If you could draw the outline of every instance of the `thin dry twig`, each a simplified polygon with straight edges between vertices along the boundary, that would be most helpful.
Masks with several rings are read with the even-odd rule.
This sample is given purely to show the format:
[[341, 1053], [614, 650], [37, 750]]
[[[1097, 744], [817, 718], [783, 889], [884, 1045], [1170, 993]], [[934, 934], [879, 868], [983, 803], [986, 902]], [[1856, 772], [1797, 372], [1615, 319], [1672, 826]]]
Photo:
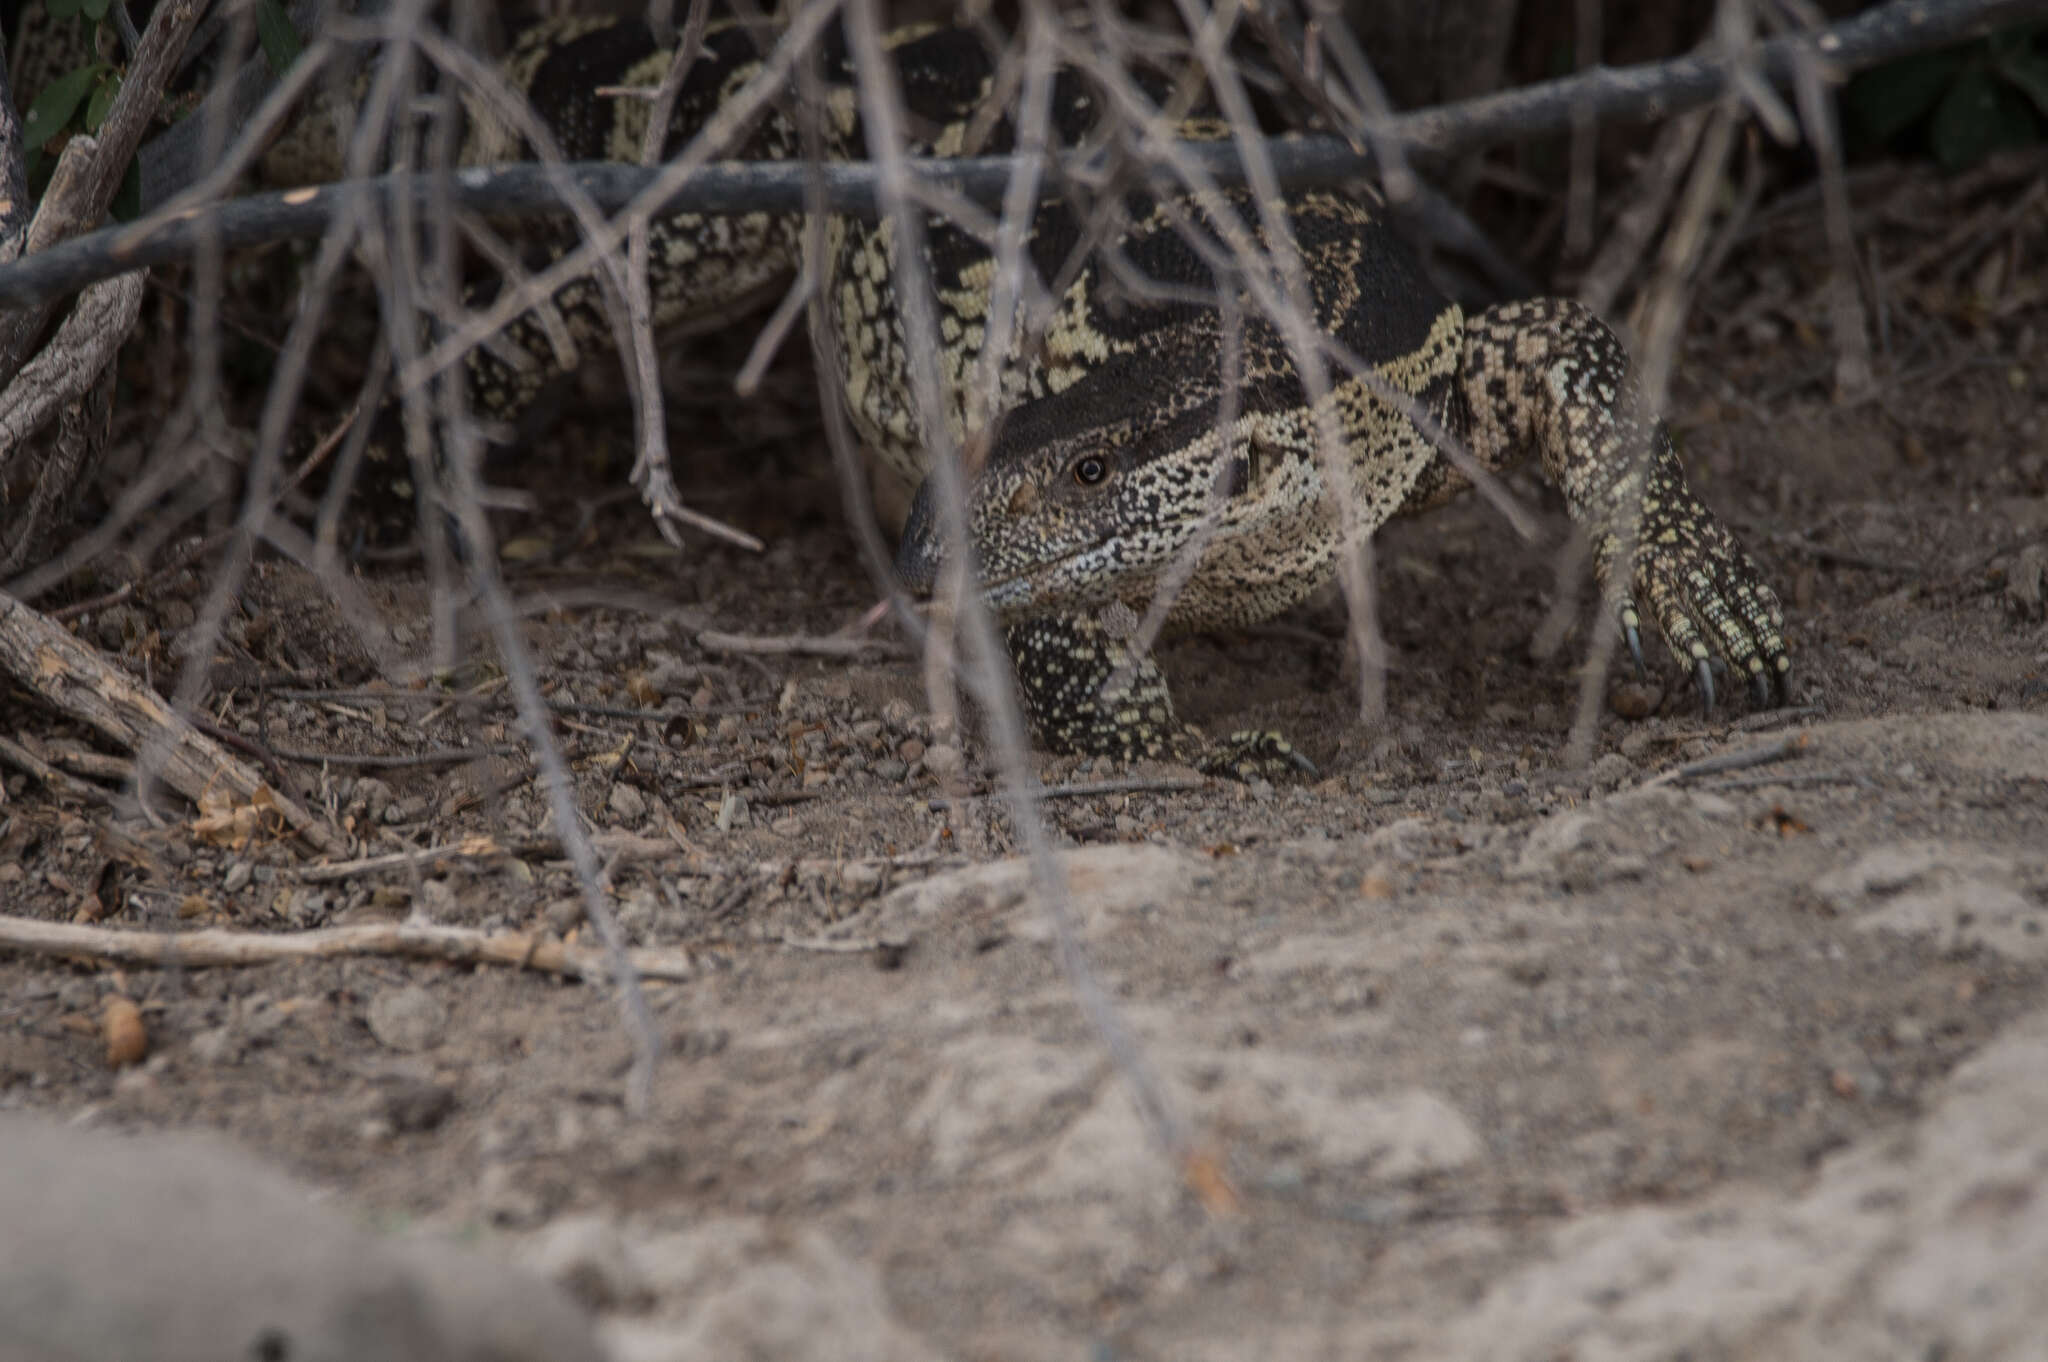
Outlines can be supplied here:
[[[1498, 142], [1526, 140], [1568, 131], [1576, 110], [1591, 106], [1603, 122], [1665, 118], [1716, 101], [1730, 80], [1724, 64], [1698, 54], [1663, 62], [1597, 71], [1400, 116], [1374, 131], [1409, 148], [1449, 156]], [[216, 219], [222, 242], [231, 248], [320, 234], [340, 209], [342, 186], [265, 195], [100, 233], [0, 267], [0, 306], [19, 307], [72, 293], [98, 278], [181, 259], [191, 253], [201, 217]], [[682, 211], [718, 214], [802, 211], [812, 184], [819, 186], [825, 208], [873, 220], [878, 176], [872, 165], [712, 164], [713, 143], [687, 150], [660, 171], [614, 163], [574, 164], [562, 169], [604, 210], [630, 207], [632, 216]], [[1769, 79], [1790, 82], [1795, 50], [1813, 47], [1833, 72], [1850, 72], [2038, 16], [2041, 0], [1954, 0], [1936, 10], [1911, 0], [1892, 0], [1816, 36], [1775, 38], [1757, 46], [1753, 60]], [[590, 272], [602, 252], [616, 249], [630, 227], [631, 217], [616, 221], [598, 242], [586, 242], [446, 339], [423, 362], [436, 373], [571, 279]], [[468, 175], [450, 190], [463, 209], [497, 219], [563, 214], [556, 173], [542, 166], [514, 166]], [[1272, 148], [1273, 163], [1288, 185], [1340, 183], [1369, 172], [1369, 164], [1341, 137], [1305, 137]], [[981, 157], [910, 165], [920, 183], [942, 183], [975, 202], [997, 202], [1012, 181], [1016, 157]], [[717, 129], [720, 138], [757, 113], [789, 73], [797, 52], [782, 56], [786, 41], [758, 83], [736, 97], [734, 118]], [[1242, 182], [1234, 149], [1216, 145], [1187, 149], [1222, 184]], [[834, 4], [804, 6], [792, 31], [797, 50], [807, 49]], [[424, 183], [403, 173], [374, 179], [369, 188], [379, 200], [428, 192]], [[1045, 179], [1049, 194], [1088, 174], [1088, 167], [1054, 165]], [[428, 373], [411, 373], [407, 383], [423, 382]]]
[[[44, 760], [22, 743], [0, 735], [0, 761], [14, 766], [56, 792], [102, 806], [114, 804], [114, 796], [101, 786], [78, 778]], [[5, 785], [0, 783], [0, 804], [6, 804]]]
[[268, 753], [277, 760], [350, 769], [410, 769], [461, 764], [485, 758], [522, 755], [524, 749], [515, 745], [496, 745], [484, 747], [446, 749], [406, 754], [359, 754], [271, 748]]
[[[601, 983], [611, 974], [606, 954], [526, 932], [485, 932], [461, 927], [412, 923], [368, 924], [278, 934], [209, 929], [187, 932], [154, 932], [45, 921], [0, 915], [0, 952], [88, 961], [100, 965], [191, 969], [254, 966], [272, 963], [369, 956], [434, 960], [454, 964], [489, 964]], [[682, 981], [696, 975], [693, 959], [683, 950], [645, 948], [628, 951], [628, 959], [641, 977]]]
[[708, 652], [766, 656], [806, 656], [840, 658], [876, 655], [907, 657], [914, 655], [910, 650], [888, 639], [872, 637], [789, 635], [745, 635], [707, 630], [697, 633], [696, 642]]
[[1651, 788], [1782, 761], [1807, 754], [1814, 746], [1811, 734], [1802, 732], [1759, 746], [1701, 759], [1661, 774], [1644, 783], [1643, 788]]

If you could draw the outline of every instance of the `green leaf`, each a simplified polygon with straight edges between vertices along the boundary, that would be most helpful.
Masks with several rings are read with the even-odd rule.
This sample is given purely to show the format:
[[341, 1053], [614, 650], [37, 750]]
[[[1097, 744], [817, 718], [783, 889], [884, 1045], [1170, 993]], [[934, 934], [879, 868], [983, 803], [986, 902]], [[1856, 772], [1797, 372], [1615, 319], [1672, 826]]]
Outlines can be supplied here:
[[1864, 133], [1875, 143], [1886, 143], [1928, 114], [1954, 82], [1967, 60], [1962, 52], [1953, 50], [1913, 55], [1860, 74], [1850, 83], [1843, 102]]
[[86, 107], [84, 119], [84, 127], [88, 133], [97, 133], [103, 124], [122, 86], [122, 78], [118, 71], [110, 74], [97, 85]]
[[304, 44], [279, 0], [258, 0], [255, 11], [258, 41], [274, 74], [282, 77], [301, 53]]
[[104, 21], [109, 11], [110, 5], [110, 0], [82, 0], [80, 8], [84, 15], [95, 23]]
[[22, 130], [25, 143], [31, 149], [42, 149], [68, 126], [78, 107], [107, 68], [103, 64], [95, 63], [66, 73], [53, 80], [38, 93], [24, 117]]
[[1999, 74], [2030, 99], [2039, 113], [2048, 117], [2048, 55], [2029, 46], [2012, 49], [1999, 54], [1994, 60]]
[[2038, 124], [2030, 103], [2018, 91], [1996, 79], [1989, 69], [1978, 67], [1964, 73], [1941, 100], [1928, 131], [1937, 163], [1950, 172], [1966, 169], [1999, 149], [2028, 145], [2038, 140]]

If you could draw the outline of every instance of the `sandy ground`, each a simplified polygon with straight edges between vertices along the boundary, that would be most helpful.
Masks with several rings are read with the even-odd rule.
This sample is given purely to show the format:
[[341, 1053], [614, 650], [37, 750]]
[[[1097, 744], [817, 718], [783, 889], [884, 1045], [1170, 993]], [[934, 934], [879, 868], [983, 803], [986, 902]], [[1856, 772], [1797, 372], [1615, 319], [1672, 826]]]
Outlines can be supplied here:
[[[1209, 728], [1281, 727], [1319, 764], [1313, 782], [1065, 796], [1049, 806], [1090, 961], [1200, 1156], [1190, 1173], [1160, 1157], [1064, 977], [975, 735], [933, 729], [915, 660], [897, 644], [853, 661], [744, 656], [704, 647], [702, 632], [829, 633], [873, 598], [801, 419], [772, 455], [728, 438], [706, 407], [678, 406], [678, 435], [728, 447], [689, 494], [770, 541], [762, 557], [703, 545], [671, 558], [629, 505], [545, 517], [515, 575], [591, 827], [665, 841], [674, 854], [614, 864], [612, 906], [636, 943], [688, 949], [695, 976], [648, 990], [666, 1050], [647, 1120], [622, 1110], [627, 1044], [607, 990], [508, 971], [362, 959], [244, 969], [117, 972], [0, 956], [0, 1107], [122, 1132], [205, 1127], [261, 1153], [379, 1231], [450, 1233], [558, 1279], [600, 1310], [614, 1355], [848, 1358], [2042, 1358], [2048, 1335], [2048, 639], [2038, 605], [2048, 510], [2048, 359], [2038, 213], [1988, 296], [1979, 255], [1907, 278], [1879, 399], [1830, 401], [1831, 350], [1806, 322], [1815, 284], [1759, 240], [1704, 301], [1673, 408], [1688, 466], [1784, 589], [1797, 668], [1791, 710], [1706, 715], [1674, 684], [1640, 720], [1605, 714], [1591, 765], [1564, 764], [1584, 625], [1547, 661], [1529, 650], [1556, 597], [1561, 515], [1526, 546], [1485, 505], [1463, 505], [1383, 536], [1379, 560], [1392, 660], [1385, 722], [1360, 725], [1334, 601], [1249, 634], [1183, 640], [1164, 654], [1186, 710]], [[210, 847], [171, 809], [164, 825], [53, 800], [10, 770], [0, 820], [0, 896], [29, 916], [276, 930], [392, 919], [579, 931], [568, 870], [545, 848], [312, 883], [286, 846]], [[273, 752], [410, 753], [515, 741], [510, 708], [488, 660], [455, 678], [477, 700], [362, 690], [374, 671], [306, 577], [264, 564], [231, 628], [211, 718]], [[529, 847], [549, 821], [523, 756], [379, 770], [285, 759], [287, 777], [380, 852], [486, 834]], [[130, 655], [174, 647], [202, 583], [80, 621], [84, 636]], [[362, 584], [414, 656], [430, 636], [418, 577], [384, 570]], [[104, 997], [140, 1001], [152, 1057], [110, 1073], [96, 1029]], [[1048, 783], [1190, 777], [1042, 759]], [[1770, 746], [1779, 760], [1688, 776], [1690, 762]]]

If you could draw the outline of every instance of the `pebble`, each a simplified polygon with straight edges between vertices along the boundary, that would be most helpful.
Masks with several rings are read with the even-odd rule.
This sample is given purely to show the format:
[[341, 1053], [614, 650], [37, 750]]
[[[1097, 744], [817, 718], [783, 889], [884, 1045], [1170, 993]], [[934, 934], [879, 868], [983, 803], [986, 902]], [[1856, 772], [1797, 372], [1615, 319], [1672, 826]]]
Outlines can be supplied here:
[[237, 860], [230, 864], [222, 880], [222, 887], [225, 892], [234, 893], [246, 888], [253, 876], [253, 864], [244, 860]]
[[543, 920], [548, 930], [556, 936], [563, 936], [583, 922], [585, 913], [583, 902], [578, 897], [562, 897], [550, 904], [543, 914]]
[[448, 1023], [447, 1008], [426, 989], [416, 984], [382, 990], [370, 1002], [367, 1013], [367, 1023], [373, 1036], [388, 1048], [404, 1053], [414, 1053], [437, 1046]]
[[647, 807], [645, 797], [632, 785], [621, 782], [612, 785], [607, 802], [611, 811], [626, 823], [637, 824], [644, 819]]
[[894, 782], [901, 781], [908, 775], [909, 764], [899, 758], [889, 757], [876, 761], [872, 769], [875, 775], [882, 780]]
[[1608, 696], [1609, 708], [1618, 716], [1633, 720], [1644, 719], [1654, 712], [1662, 696], [1657, 688], [1641, 682], [1628, 681], [1615, 686]]
[[927, 770], [935, 775], [944, 777], [956, 774], [964, 767], [964, 755], [958, 747], [943, 742], [929, 747], [923, 754]]
[[800, 835], [804, 829], [804, 820], [798, 815], [788, 815], [771, 821], [770, 831], [779, 836], [786, 837], [794, 837]]
[[189, 1052], [194, 1060], [207, 1067], [215, 1067], [236, 1062], [240, 1058], [242, 1046], [232, 1027], [220, 1026], [200, 1032], [192, 1037], [188, 1046]]
[[452, 920], [457, 915], [458, 905], [454, 888], [447, 879], [437, 877], [423, 880], [419, 885], [419, 911], [431, 920], [444, 922]]
[[376, 823], [386, 821], [386, 813], [393, 803], [394, 795], [389, 784], [375, 777], [365, 777], [355, 782], [350, 795], [351, 802], [362, 805], [369, 822]]
[[927, 755], [927, 749], [924, 742], [916, 738], [908, 738], [898, 745], [897, 756], [907, 764], [914, 764]]
[[1596, 760], [1587, 771], [1588, 782], [1595, 787], [1617, 785], [1630, 776], [1635, 770], [1634, 764], [1626, 757], [1618, 753], [1609, 753]]

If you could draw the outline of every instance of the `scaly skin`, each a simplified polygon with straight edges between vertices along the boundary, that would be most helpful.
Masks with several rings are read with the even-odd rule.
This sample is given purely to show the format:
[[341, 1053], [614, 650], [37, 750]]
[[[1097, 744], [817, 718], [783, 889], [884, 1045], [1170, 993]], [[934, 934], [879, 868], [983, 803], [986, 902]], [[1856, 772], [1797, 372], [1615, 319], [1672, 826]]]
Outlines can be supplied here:
[[[1120, 757], [1167, 755], [1242, 774], [1283, 770], [1294, 759], [1276, 735], [1238, 734], [1214, 749], [1176, 718], [1164, 679], [1150, 659], [1136, 659], [1111, 620], [1145, 609], [1163, 573], [1210, 516], [1213, 534], [1166, 620], [1183, 629], [1247, 623], [1276, 613], [1329, 580], [1343, 531], [1327, 476], [1300, 425], [1275, 449], [1271, 428], [1240, 418], [1224, 446], [1211, 433], [1110, 422], [1043, 441], [1027, 408], [968, 491], [969, 534], [990, 602], [1003, 616], [1027, 706], [1048, 746]], [[1586, 308], [1563, 299], [1504, 304], [1467, 321], [1447, 302], [1438, 317], [1460, 340], [1449, 383], [1437, 364], [1380, 366], [1391, 384], [1411, 393], [1491, 471], [1534, 453], [1592, 543], [1595, 568], [1639, 667], [1642, 607], [1712, 706], [1716, 664], [1746, 677], [1759, 704], [1783, 697], [1789, 666], [1780, 607], [1761, 570], [1686, 484], [1663, 427], [1644, 422], [1624, 349]], [[1413, 422], [1378, 402], [1348, 400], [1338, 386], [1357, 531], [1440, 505], [1470, 482], [1450, 458], [1432, 449], [1418, 461]], [[944, 555], [929, 505], [915, 515], [898, 563], [912, 579], [929, 576]], [[1100, 691], [1106, 680], [1134, 676], [1135, 694]]]
[[[1233, 234], [1264, 242], [1260, 216], [1241, 192], [1219, 205], [1126, 194], [1124, 225], [1103, 250], [1082, 241], [1083, 215], [1065, 199], [1041, 205], [1026, 241], [1027, 264], [1041, 280], [1068, 279], [1041, 334], [999, 356], [992, 454], [973, 487], [971, 541], [1002, 617], [1032, 717], [1051, 747], [1123, 757], [1168, 756], [1239, 775], [1301, 768], [1303, 760], [1275, 735], [1242, 732], [1213, 745], [1177, 720], [1163, 676], [1127, 642], [1166, 573], [1199, 531], [1212, 536], [1165, 618], [1174, 629], [1246, 624], [1285, 610], [1327, 581], [1345, 537], [1443, 501], [1465, 482], [1389, 392], [1462, 437], [1489, 468], [1534, 451], [1591, 538], [1600, 575], [1637, 655], [1641, 607], [1710, 695], [1717, 660], [1748, 676], [1762, 699], [1781, 689], [1787, 666], [1777, 603], [1755, 565], [1687, 488], [1662, 431], [1639, 419], [1622, 347], [1585, 309], [1554, 300], [1501, 306], [1469, 321], [1436, 293], [1369, 193], [1291, 192], [1284, 209], [1304, 267], [1315, 324], [1375, 377], [1339, 370], [1325, 406], [1315, 410], [1280, 331], [1248, 309], [1238, 347], [1226, 345], [1220, 311], [1192, 298], [1216, 290], [1210, 262]], [[911, 399], [893, 227], [835, 217], [826, 221], [827, 267], [813, 328], [859, 435], [885, 466], [913, 485], [928, 472], [934, 440]], [[597, 91], [658, 83], [669, 63], [640, 22], [568, 18], [524, 34], [503, 66], [567, 157], [637, 159], [650, 105]], [[773, 289], [792, 272], [802, 224], [795, 216], [706, 217], [680, 214], [653, 223], [650, 283], [657, 326], [702, 325]], [[575, 278], [466, 360], [471, 408], [488, 422], [514, 427], [545, 387], [612, 340], [595, 282]], [[997, 63], [973, 29], [908, 28], [888, 42], [922, 154], [1001, 153], [1017, 145], [1008, 117], [982, 117]], [[955, 226], [933, 222], [925, 259], [937, 293], [946, 423], [972, 442], [992, 271], [985, 242]], [[665, 144], [670, 156], [722, 113], [759, 64], [753, 39], [721, 22], [685, 82]], [[844, 46], [826, 43], [826, 154], [851, 157], [865, 150]], [[1050, 103], [1053, 142], [1086, 143], [1101, 103], [1072, 71], [1059, 73]], [[520, 132], [475, 108], [463, 160], [477, 164], [532, 154]], [[793, 157], [803, 141], [782, 111], [767, 112], [734, 145], [743, 156]], [[941, 555], [927, 503], [903, 546], [907, 577], [932, 581]], [[564, 231], [527, 237], [529, 264], [555, 259], [574, 239]], [[1225, 130], [1199, 110], [1180, 126], [1183, 136], [1215, 138]], [[1139, 75], [1157, 100], [1172, 91], [1173, 72]], [[1325, 429], [1343, 446], [1333, 468], [1318, 454]], [[1233, 392], [1222, 393], [1224, 353], [1235, 353]], [[473, 307], [496, 292], [487, 283], [468, 292]], [[1205, 252], [1185, 240], [1188, 228], [1211, 239]], [[1640, 550], [1624, 573], [1632, 529]]]

